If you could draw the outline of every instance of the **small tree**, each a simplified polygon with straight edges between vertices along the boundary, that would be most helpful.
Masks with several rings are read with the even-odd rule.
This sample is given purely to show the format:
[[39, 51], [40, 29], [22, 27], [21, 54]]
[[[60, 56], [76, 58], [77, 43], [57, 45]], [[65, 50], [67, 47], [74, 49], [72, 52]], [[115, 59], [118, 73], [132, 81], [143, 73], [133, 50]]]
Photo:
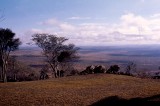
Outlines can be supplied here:
[[15, 50], [18, 49], [18, 48], [21, 43], [19, 39], [17, 38], [13, 38], [15, 37], [15, 33], [13, 33], [10, 29], [6, 29], [0, 28], [0, 64], [2, 68], [1, 75], [2, 73], [2, 78], [3, 82], [7, 82], [7, 74], [6, 76], [7, 70], [7, 65], [10, 53], [10, 52]]
[[110, 67], [107, 71], [107, 73], [111, 73], [116, 74], [120, 69], [121, 68], [117, 65], [114, 65], [110, 66]]
[[126, 73], [125, 74], [129, 75], [133, 74], [131, 73], [136, 71], [136, 64], [132, 62], [131, 62], [129, 63], [128, 64], [126, 68]]
[[59, 77], [60, 76], [59, 72], [59, 68], [61, 64], [65, 62], [69, 62], [72, 61], [72, 60], [77, 58], [77, 52], [78, 48], [74, 47], [76, 46], [72, 44], [67, 45], [63, 43], [69, 39], [67, 39], [64, 37], [58, 37], [54, 35], [46, 34], [34, 34], [33, 36], [33, 40], [37, 46], [38, 45], [43, 51], [42, 53], [46, 58], [47, 60], [46, 61], [48, 62], [52, 69], [55, 74], [55, 77]]
[[40, 71], [40, 80], [48, 79], [48, 75], [47, 74], [48, 70], [48, 66], [46, 64], [45, 67], [44, 65]]
[[[11, 56], [8, 60], [8, 72], [13, 76], [13, 80], [16, 81], [17, 79], [17, 74], [19, 71], [17, 68], [18, 64], [19, 64], [17, 60], [16, 61], [16, 56]], [[7, 74], [8, 74], [8, 73], [7, 72]], [[8, 76], [7, 75], [7, 77], [8, 77]]]

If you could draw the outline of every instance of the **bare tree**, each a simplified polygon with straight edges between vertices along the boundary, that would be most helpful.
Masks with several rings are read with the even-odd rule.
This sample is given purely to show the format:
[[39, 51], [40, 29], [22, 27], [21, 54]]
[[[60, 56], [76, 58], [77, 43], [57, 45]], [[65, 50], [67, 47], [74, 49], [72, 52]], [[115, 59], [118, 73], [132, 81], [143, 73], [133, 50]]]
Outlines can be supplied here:
[[13, 33], [10, 29], [6, 29], [0, 28], [0, 64], [2, 69], [1, 73], [3, 82], [7, 82], [7, 74], [6, 76], [7, 70], [7, 65], [10, 53], [10, 52], [15, 50], [18, 49], [18, 48], [21, 43], [19, 39], [17, 38], [13, 38], [15, 37], [15, 33]]
[[44, 34], [34, 34], [33, 36], [33, 40], [36, 44], [37, 45], [43, 50], [42, 54], [46, 57], [47, 61], [55, 74], [55, 77], [59, 77], [60, 75], [59, 73], [60, 69], [59, 71], [60, 64], [64, 62], [68, 62], [71, 61], [77, 57], [77, 52], [78, 48], [74, 47], [76, 46], [72, 44], [67, 45], [63, 43], [69, 39], [67, 39], [64, 37], [57, 37], [56, 35]]
[[132, 62], [128, 63], [128, 65], [126, 67], [126, 74], [129, 75], [130, 75], [134, 72], [136, 72], [136, 64]]
[[[8, 60], [8, 73], [7, 74], [11, 73], [10, 74], [10, 76], [13, 76], [13, 79], [11, 80], [17, 81], [17, 75], [20, 70], [18, 69], [18, 65], [21, 64], [17, 61], [16, 56], [10, 56]], [[9, 77], [8, 75], [7, 77]]]
[[0, 16], [0, 21], [1, 23], [4, 19], [5, 20], [4, 12], [1, 10], [0, 11], [1, 15]]
[[[2, 66], [1, 68], [2, 64], [2, 59], [0, 57], [0, 80], [4, 79], [3, 78], [2, 71]], [[0, 16], [0, 22], [4, 20], [4, 15], [2, 13]], [[0, 11], [1, 13], [1, 9]], [[0, 55], [1, 55], [1, 54], [0, 53]]]
[[40, 71], [40, 80], [48, 79], [48, 74], [47, 76], [48, 69], [48, 65], [44, 65]]

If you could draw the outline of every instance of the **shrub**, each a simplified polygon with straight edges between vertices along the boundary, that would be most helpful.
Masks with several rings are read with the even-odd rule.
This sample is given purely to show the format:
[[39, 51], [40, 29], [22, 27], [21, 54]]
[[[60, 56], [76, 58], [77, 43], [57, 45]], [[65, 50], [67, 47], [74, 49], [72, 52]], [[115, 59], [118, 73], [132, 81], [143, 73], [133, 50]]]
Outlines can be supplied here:
[[28, 66], [22, 63], [18, 62], [16, 62], [14, 67], [13, 69], [11, 65], [7, 73], [7, 79], [9, 82], [18, 81], [29, 81], [38, 80], [39, 78], [39, 73], [35, 70], [34, 70]]
[[106, 73], [111, 73], [116, 74], [120, 69], [121, 68], [117, 65], [114, 65], [110, 66], [110, 67], [107, 71]]
[[72, 70], [70, 73], [70, 75], [78, 75], [79, 74], [78, 70]]
[[106, 70], [105, 66], [101, 65], [99, 65], [95, 67], [94, 72], [95, 73], [105, 73], [106, 71]]

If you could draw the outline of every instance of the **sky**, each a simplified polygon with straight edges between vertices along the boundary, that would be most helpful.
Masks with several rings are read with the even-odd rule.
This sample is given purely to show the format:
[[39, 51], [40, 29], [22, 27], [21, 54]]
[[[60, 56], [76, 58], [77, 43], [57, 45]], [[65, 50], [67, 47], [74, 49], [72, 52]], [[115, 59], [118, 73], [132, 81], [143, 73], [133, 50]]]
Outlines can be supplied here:
[[0, 23], [0, 28], [9, 28], [16, 33], [16, 37], [20, 38], [24, 46], [28, 44], [25, 44], [31, 42], [32, 35], [36, 33], [46, 33], [65, 37], [69, 39], [67, 43], [73, 43], [78, 46], [95, 46], [118, 45], [141, 44], [160, 44], [160, 0], [0, 0], [0, 15], [4, 18], [1, 18]]

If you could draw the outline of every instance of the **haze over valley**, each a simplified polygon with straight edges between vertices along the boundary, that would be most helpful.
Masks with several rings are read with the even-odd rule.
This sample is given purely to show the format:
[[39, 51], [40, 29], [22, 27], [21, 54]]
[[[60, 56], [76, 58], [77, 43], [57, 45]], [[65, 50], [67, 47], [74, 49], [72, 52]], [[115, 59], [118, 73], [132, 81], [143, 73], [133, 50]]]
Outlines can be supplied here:
[[[145, 72], [152, 71], [156, 72], [159, 71], [160, 63], [160, 45], [131, 45], [129, 46], [81, 46], [79, 52], [80, 59], [74, 62], [75, 64], [79, 66], [78, 69], [80, 71], [84, 70], [87, 66], [92, 65], [104, 65], [109, 68], [110, 64], [111, 65], [117, 64], [120, 65], [121, 71], [124, 71], [127, 65], [128, 64], [132, 62], [136, 64], [136, 70], [139, 71], [143, 71]], [[19, 50], [11, 54], [17, 56], [17, 59], [22, 62], [32, 67], [32, 68], [37, 67], [41, 68], [45, 62], [45, 57], [41, 54], [42, 50], [40, 48], [36, 47], [23, 47]]]

